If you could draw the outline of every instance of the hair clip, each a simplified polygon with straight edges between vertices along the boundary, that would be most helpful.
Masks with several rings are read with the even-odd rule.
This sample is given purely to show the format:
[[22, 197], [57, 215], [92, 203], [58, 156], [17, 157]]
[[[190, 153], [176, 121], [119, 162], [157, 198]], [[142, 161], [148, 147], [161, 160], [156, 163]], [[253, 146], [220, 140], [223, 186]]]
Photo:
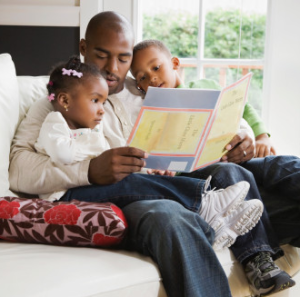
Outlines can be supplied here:
[[72, 74], [73, 70], [71, 69], [68, 70], [64, 68], [62, 68], [62, 75], [66, 75], [70, 76]]
[[73, 70], [73, 76], [78, 76], [76, 77], [81, 78], [83, 76], [82, 72], [78, 72], [75, 70]]
[[83, 76], [82, 72], [77, 72], [76, 70], [70, 69], [68, 70], [64, 68], [62, 68], [62, 75], [66, 75], [71, 76], [71, 74], [74, 76], [78, 76], [76, 77], [81, 78]]
[[50, 93], [52, 94], [48, 95], [48, 98], [49, 102], [53, 101], [55, 98], [55, 94], [54, 93]]
[[51, 86], [53, 86], [53, 82], [51, 81], [49, 81], [48, 85]]

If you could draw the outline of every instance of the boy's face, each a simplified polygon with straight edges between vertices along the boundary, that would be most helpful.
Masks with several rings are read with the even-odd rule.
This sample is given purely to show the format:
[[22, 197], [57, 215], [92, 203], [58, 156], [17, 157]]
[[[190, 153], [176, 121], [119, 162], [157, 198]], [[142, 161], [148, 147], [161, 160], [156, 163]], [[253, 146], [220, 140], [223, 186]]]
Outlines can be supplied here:
[[104, 104], [107, 98], [108, 94], [108, 87], [105, 79], [98, 77], [92, 77], [86, 80], [85, 80], [83, 84], [79, 84], [74, 88], [74, 92], [67, 94], [68, 98], [68, 106], [67, 104], [68, 111], [64, 111], [64, 116], [68, 124], [71, 129], [88, 128], [93, 129], [96, 125], [100, 124], [104, 114]]
[[104, 27], [98, 27], [93, 33], [89, 40], [82, 39], [80, 42], [80, 53], [85, 57], [85, 62], [95, 64], [102, 73], [107, 82], [109, 90], [109, 94], [119, 93], [123, 88], [125, 79], [130, 67], [132, 59], [132, 54], [134, 42], [131, 32], [125, 31], [117, 31]]
[[179, 84], [177, 78], [176, 71], [179, 67], [179, 60], [176, 58], [172, 58], [166, 53], [154, 46], [150, 46], [150, 47], [137, 51], [134, 55], [131, 67], [131, 73], [135, 78], [137, 82], [137, 87], [146, 92], [147, 92], [149, 86], [155, 87], [170, 88], [176, 88]]

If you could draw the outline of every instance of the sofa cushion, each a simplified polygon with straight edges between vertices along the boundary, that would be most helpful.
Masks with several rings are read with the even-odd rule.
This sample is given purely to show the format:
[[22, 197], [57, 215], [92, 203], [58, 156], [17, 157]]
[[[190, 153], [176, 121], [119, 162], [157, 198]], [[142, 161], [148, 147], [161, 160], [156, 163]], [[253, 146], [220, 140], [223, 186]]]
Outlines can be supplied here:
[[19, 89], [19, 99], [20, 109], [19, 122], [21, 122], [32, 104], [36, 101], [42, 98], [46, 98], [47, 94], [47, 90], [46, 86], [49, 81], [49, 76], [17, 76], [17, 78]]
[[103, 247], [115, 245], [121, 242], [126, 232], [127, 222], [122, 212], [118, 207], [111, 203], [89, 203], [73, 200], [70, 202], [52, 202], [39, 199], [28, 199], [13, 197], [2, 197], [0, 200], [0, 238], [10, 241], [76, 246], [98, 246]]
[[0, 54], [0, 125], [1, 144], [0, 149], [0, 196], [11, 195], [13, 194], [9, 191], [9, 182], [8, 177], [9, 159], [10, 147], [12, 139], [14, 135], [18, 123], [19, 113], [19, 95], [17, 79], [15, 68], [14, 64], [9, 54]]

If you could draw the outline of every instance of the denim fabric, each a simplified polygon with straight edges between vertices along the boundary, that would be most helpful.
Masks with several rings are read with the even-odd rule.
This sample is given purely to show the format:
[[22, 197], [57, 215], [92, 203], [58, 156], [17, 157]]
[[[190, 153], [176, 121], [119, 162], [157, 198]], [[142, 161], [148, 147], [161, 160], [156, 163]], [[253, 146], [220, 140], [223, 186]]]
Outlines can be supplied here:
[[68, 201], [74, 199], [85, 201], [104, 202], [109, 201], [121, 207], [129, 223], [129, 234], [124, 243], [124, 248], [141, 252], [143, 255], [151, 256], [158, 265], [168, 297], [180, 297], [184, 296], [191, 297], [205, 297], [209, 296], [224, 297], [231, 296], [227, 278], [212, 248], [211, 244], [214, 239], [214, 232], [206, 222], [199, 216], [198, 212], [201, 202], [201, 196], [205, 181], [201, 180], [182, 177], [152, 176], [148, 175], [132, 174], [116, 184], [105, 186], [87, 186], [70, 189], [60, 200]]
[[115, 184], [99, 186], [100, 185], [95, 185], [85, 186], [69, 189], [61, 199], [67, 201], [74, 199], [86, 201], [103, 202], [111, 202], [122, 208], [131, 203], [136, 201], [164, 199], [173, 200], [178, 202], [191, 211], [198, 212], [200, 208], [202, 194], [205, 182], [204, 180], [197, 180], [184, 177], [179, 177], [159, 176], [144, 174], [132, 174]]
[[166, 200], [160, 201], [144, 201], [132, 203], [123, 209], [126, 217], [129, 223], [128, 247], [145, 255], [151, 256], [158, 265], [168, 297], [206, 297], [210, 296], [219, 297], [224, 297], [231, 296], [227, 278], [211, 246], [212, 241], [214, 236], [212, 231], [199, 215], [187, 210], [178, 203]]
[[281, 244], [288, 243], [294, 246], [300, 247], [300, 158], [293, 156], [271, 156], [264, 158], [260, 158], [245, 162], [242, 166], [253, 173], [263, 201], [268, 213], [273, 228]]

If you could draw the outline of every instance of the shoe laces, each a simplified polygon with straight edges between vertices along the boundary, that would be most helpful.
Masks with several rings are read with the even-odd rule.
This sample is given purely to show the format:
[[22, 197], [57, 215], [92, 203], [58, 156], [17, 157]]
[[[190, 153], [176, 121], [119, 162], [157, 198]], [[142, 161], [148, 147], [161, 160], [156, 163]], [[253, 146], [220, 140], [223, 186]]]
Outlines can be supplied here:
[[274, 270], [278, 268], [277, 267], [275, 263], [273, 261], [271, 257], [270, 253], [266, 252], [261, 252], [251, 261], [255, 267], [256, 268], [260, 270], [262, 274], [264, 274]]
[[210, 193], [215, 192], [215, 193], [217, 192], [221, 192], [225, 189], [218, 189], [216, 190], [215, 186], [213, 189], [209, 190], [207, 190], [210, 185], [210, 182], [212, 178], [211, 174], [206, 180], [205, 183], [202, 197], [204, 197], [202, 198], [206, 197], [210, 195]]

